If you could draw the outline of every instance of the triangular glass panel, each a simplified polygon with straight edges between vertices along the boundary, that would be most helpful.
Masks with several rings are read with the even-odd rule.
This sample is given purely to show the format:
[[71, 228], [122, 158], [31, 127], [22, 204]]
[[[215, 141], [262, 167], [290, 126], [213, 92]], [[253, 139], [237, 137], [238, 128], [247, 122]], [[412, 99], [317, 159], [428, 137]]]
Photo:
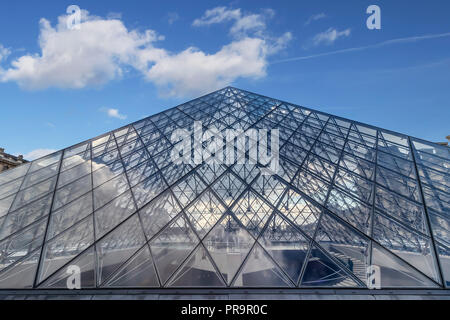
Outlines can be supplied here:
[[398, 223], [376, 212], [374, 217], [373, 238], [386, 248], [406, 261], [431, 278], [438, 282], [440, 281], [436, 262], [434, 257], [431, 239], [410, 230]]
[[58, 271], [39, 286], [42, 289], [46, 288], [53, 289], [76, 289], [76, 279], [74, 276], [77, 272], [79, 275], [79, 283], [80, 287], [77, 289], [87, 289], [95, 287], [95, 252], [93, 247], [91, 247], [85, 251]]
[[125, 192], [125, 193], [98, 210], [94, 212], [95, 223], [96, 229], [96, 237], [97, 239], [101, 237], [120, 223], [136, 211], [136, 207], [130, 191]]
[[76, 223], [92, 213], [93, 209], [92, 200], [92, 192], [90, 192], [85, 195], [61, 208], [57, 210], [52, 212], [50, 218], [50, 222], [47, 233], [48, 233], [47, 237], [50, 239], [72, 226]]
[[121, 267], [115, 275], [113, 275], [104, 287], [113, 288], [124, 288], [155, 287], [159, 287], [158, 279], [150, 252], [149, 248], [146, 244], [143, 249], [136, 253], [125, 265]]
[[39, 262], [40, 250], [37, 250], [26, 258], [14, 265], [0, 273], [0, 289], [29, 289], [33, 287], [34, 278], [36, 273]]
[[302, 287], [349, 287], [354, 288], [361, 286], [357, 283], [332, 260], [328, 257], [317, 247], [313, 245], [300, 285]]
[[236, 217], [246, 228], [249, 231], [253, 234], [253, 236], [257, 237], [266, 223], [271, 214], [273, 210], [270, 206], [255, 193], [251, 191], [247, 191], [236, 203], [233, 207], [232, 210]]
[[258, 192], [262, 197], [270, 202], [274, 207], [277, 206], [279, 200], [285, 189], [286, 189], [286, 185], [282, 182], [277, 177], [273, 176], [268, 176], [260, 175], [256, 180], [251, 186], [254, 190]]
[[18, 233], [6, 238], [0, 242], [0, 271], [5, 268], [23, 258], [42, 245], [44, 239], [45, 231], [48, 219], [44, 218], [26, 228]]
[[322, 209], [316, 206], [306, 199], [301, 195], [292, 189], [290, 189], [284, 196], [280, 205], [278, 209], [293, 223], [297, 226], [303, 231], [311, 237], [313, 236], [318, 220], [322, 211]]
[[197, 248], [186, 261], [183, 265], [175, 274], [169, 282], [168, 287], [222, 287], [226, 286], [213, 265], [206, 251], [201, 244]]
[[214, 191], [225, 204], [230, 207], [233, 203], [243, 191], [245, 187], [241, 180], [235, 176], [230, 172], [225, 173], [212, 187]]
[[56, 237], [46, 242], [44, 248], [39, 277], [39, 282], [41, 282], [88, 247], [94, 242], [94, 229], [92, 216], [87, 217], [87, 218], [68, 230]]
[[173, 272], [178, 268], [199, 242], [198, 238], [192, 230], [186, 218], [182, 215], [161, 232], [155, 239], [150, 242], [150, 246], [161, 281], [162, 285], [164, 285]]
[[333, 218], [328, 214], [324, 214], [321, 220], [315, 240], [327, 253], [327, 254], [340, 261], [344, 266], [364, 283], [367, 283], [367, 268], [369, 265], [369, 249], [370, 241], [349, 227]]
[[239, 267], [243, 262], [255, 241], [254, 239], [246, 229], [230, 215], [226, 215], [211, 231], [203, 241], [204, 244], [225, 280], [230, 284]]
[[152, 201], [147, 205], [140, 210], [139, 212], [143, 225], [145, 233], [148, 239], [153, 238], [155, 234], [162, 230], [172, 219], [180, 213], [181, 209], [170, 191], [166, 191], [166, 192], [157, 198]]
[[278, 264], [291, 279], [296, 284], [300, 275], [303, 264], [307, 257], [309, 242], [299, 231], [278, 214], [276, 214], [269, 222], [265, 230], [262, 234], [258, 241], [262, 246]]
[[372, 266], [379, 275], [379, 284], [381, 288], [440, 288], [437, 284], [430, 279], [401, 260], [393, 254], [376, 243], [372, 243]]
[[48, 195], [22, 208], [10, 213], [5, 217], [4, 222], [0, 226], [0, 239], [3, 239], [17, 232], [30, 225], [39, 219], [45, 216], [49, 213], [52, 199], [52, 194], [48, 194]]
[[98, 263], [98, 275], [97, 280], [99, 286], [140, 248], [145, 244], [146, 240], [137, 214], [135, 214], [125, 222], [99, 241], [96, 244]]
[[207, 191], [198, 198], [185, 210], [186, 214], [195, 230], [200, 237], [203, 238], [222, 216], [225, 211], [225, 208], [211, 191]]
[[289, 287], [293, 285], [275, 264], [268, 254], [263, 249], [260, 245], [256, 244], [253, 248], [239, 273], [233, 282], [232, 287]]

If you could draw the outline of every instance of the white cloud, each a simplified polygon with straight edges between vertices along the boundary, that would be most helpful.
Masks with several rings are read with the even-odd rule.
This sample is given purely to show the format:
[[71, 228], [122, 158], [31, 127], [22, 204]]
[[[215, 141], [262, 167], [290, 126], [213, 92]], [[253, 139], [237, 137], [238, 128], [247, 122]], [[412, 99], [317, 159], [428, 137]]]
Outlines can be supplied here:
[[36, 149], [24, 155], [24, 159], [32, 161], [33, 160], [38, 159], [45, 156], [55, 152], [58, 150], [50, 149]]
[[320, 14], [316, 14], [309, 17], [305, 23], [305, 25], [308, 25], [315, 21], [326, 18], [328, 16], [324, 13], [318, 13]]
[[[194, 20], [193, 26], [206, 26], [208, 25], [226, 22], [233, 21], [234, 23], [230, 30], [230, 33], [235, 36], [246, 36], [250, 32], [260, 32], [266, 29], [267, 20], [273, 17], [275, 13], [273, 9], [263, 9], [261, 14], [243, 14], [240, 9], [229, 9], [225, 7], [216, 7], [216, 8], [208, 10], [205, 13], [201, 18]], [[259, 33], [260, 37], [261, 33]]]
[[349, 37], [351, 33], [351, 29], [347, 29], [342, 31], [339, 31], [333, 28], [329, 28], [329, 29], [325, 31], [314, 36], [313, 41], [313, 46], [317, 46], [321, 44], [331, 45], [332, 44], [338, 39], [342, 37]]
[[200, 18], [195, 20], [193, 23], [194, 26], [201, 26], [213, 24], [220, 23], [227, 21], [237, 20], [237, 19], [241, 18], [241, 9], [230, 10], [225, 7], [215, 7], [217, 8], [207, 10], [204, 15]]
[[4, 61], [11, 53], [10, 49], [6, 48], [2, 45], [0, 43], [0, 63], [3, 59]]
[[168, 18], [168, 23], [171, 25], [175, 22], [180, 18], [178, 13], [174, 12], [170, 12], [169, 14], [168, 12], [167, 20]]
[[125, 120], [127, 117], [126, 115], [120, 114], [118, 109], [110, 108], [101, 108], [100, 111], [104, 112], [109, 116], [107, 117], [116, 118], [121, 120]]
[[40, 54], [28, 53], [13, 60], [8, 68], [0, 70], [0, 81], [5, 82], [14, 81], [21, 87], [30, 90], [41, 90], [51, 87], [75, 89], [103, 85], [112, 80], [120, 79], [126, 73], [134, 70], [143, 75], [146, 80], [155, 84], [162, 95], [180, 96], [201, 94], [230, 84], [238, 78], [257, 79], [266, 76], [267, 58], [285, 48], [292, 36], [288, 31], [280, 37], [272, 37], [265, 32], [266, 24], [265, 19], [274, 15], [273, 10], [267, 9], [260, 14], [241, 15], [241, 9], [229, 10], [222, 8], [208, 10], [196, 25], [204, 25], [229, 20], [235, 21], [231, 29], [233, 40], [215, 52], [205, 52], [198, 48], [190, 47], [180, 52], [171, 52], [156, 45], [165, 38], [153, 30], [138, 31], [128, 30], [120, 19], [106, 19], [90, 15], [87, 11], [83, 11], [80, 30], [69, 30], [66, 25], [67, 15], [60, 16], [57, 25], [53, 27], [47, 19], [41, 19], [39, 43], [41, 50]]

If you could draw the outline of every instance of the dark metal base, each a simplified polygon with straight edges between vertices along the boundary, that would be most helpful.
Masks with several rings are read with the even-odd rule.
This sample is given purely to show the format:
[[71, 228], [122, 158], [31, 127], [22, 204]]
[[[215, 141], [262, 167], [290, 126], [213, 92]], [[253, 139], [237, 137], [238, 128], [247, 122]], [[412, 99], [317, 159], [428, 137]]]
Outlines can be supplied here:
[[450, 290], [424, 290], [410, 289], [406, 290], [392, 289], [375, 290], [359, 289], [294, 289], [288, 290], [266, 289], [167, 289], [162, 290], [160, 289], [134, 290], [0, 290], [0, 300], [406, 300], [450, 300]]

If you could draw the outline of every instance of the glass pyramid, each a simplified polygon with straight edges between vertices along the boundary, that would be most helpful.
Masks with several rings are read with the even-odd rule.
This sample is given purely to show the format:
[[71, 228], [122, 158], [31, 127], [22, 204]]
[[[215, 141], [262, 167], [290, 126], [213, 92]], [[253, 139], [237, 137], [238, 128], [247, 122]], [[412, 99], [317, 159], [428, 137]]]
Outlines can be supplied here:
[[[0, 177], [0, 289], [67, 289], [76, 272], [80, 289], [107, 288], [296, 288], [450, 288], [450, 148], [234, 88], [228, 87], [3, 173]], [[195, 123], [201, 122], [204, 130], [213, 127], [225, 133], [227, 129], [244, 130], [279, 130], [279, 167], [275, 174], [265, 176], [262, 163], [252, 161], [228, 163], [209, 161], [175, 163], [170, 156], [180, 142], [172, 140], [172, 133], [180, 129], [195, 133]], [[211, 146], [211, 138], [199, 142], [200, 152]], [[251, 159], [250, 151], [237, 156]], [[259, 144], [250, 137], [248, 143]]]

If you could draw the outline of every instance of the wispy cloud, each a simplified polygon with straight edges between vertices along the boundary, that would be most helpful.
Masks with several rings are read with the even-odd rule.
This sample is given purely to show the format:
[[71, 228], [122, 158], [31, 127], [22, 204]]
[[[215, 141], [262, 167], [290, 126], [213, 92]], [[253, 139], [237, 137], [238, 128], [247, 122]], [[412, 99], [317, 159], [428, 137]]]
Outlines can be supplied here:
[[271, 64], [283, 63], [288, 62], [306, 60], [327, 56], [346, 53], [366, 50], [371, 49], [378, 48], [390, 45], [415, 42], [419, 41], [449, 37], [450, 37], [450, 32], [448, 33], [434, 34], [421, 36], [417, 36], [401, 38], [393, 39], [381, 42], [376, 44], [364, 46], [356, 47], [333, 51], [318, 54], [303, 56], [294, 57], [271, 62]]
[[11, 54], [11, 50], [7, 48], [3, 47], [0, 43], [0, 62], [5, 59]]
[[351, 29], [347, 29], [342, 31], [338, 31], [337, 29], [333, 28], [329, 28], [329, 29], [314, 36], [312, 40], [313, 46], [318, 46], [322, 44], [330, 45], [340, 38], [345, 37], [349, 37], [351, 33]]
[[316, 14], [309, 17], [305, 23], [305, 25], [308, 25], [315, 21], [326, 18], [328, 16], [324, 13], [318, 13], [320, 14]]
[[126, 115], [120, 114], [119, 110], [117, 109], [111, 108], [107, 108], [103, 107], [99, 110], [107, 114], [109, 118], [114, 118], [122, 120], [124, 120], [128, 117]]

